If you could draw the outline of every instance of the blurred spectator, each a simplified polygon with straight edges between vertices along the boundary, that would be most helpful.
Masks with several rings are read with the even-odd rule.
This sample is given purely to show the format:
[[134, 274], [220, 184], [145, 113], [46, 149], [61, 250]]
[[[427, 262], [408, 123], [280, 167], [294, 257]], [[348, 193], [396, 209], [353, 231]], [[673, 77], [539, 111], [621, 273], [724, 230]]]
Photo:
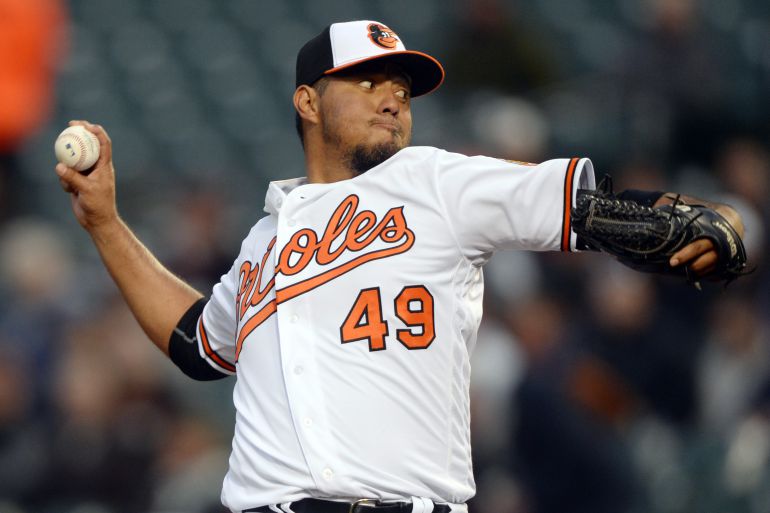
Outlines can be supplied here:
[[759, 141], [747, 138], [737, 138], [728, 140], [721, 146], [717, 161], [717, 167], [718, 173], [727, 190], [741, 196], [751, 203], [755, 208], [767, 211], [767, 199], [770, 192], [770, 153], [767, 148], [759, 143]]
[[694, 296], [699, 292], [692, 287], [692, 291], [679, 281], [672, 282], [632, 271], [615, 262], [606, 260], [603, 265], [597, 265], [588, 295], [591, 307], [590, 316], [581, 336], [591, 350], [623, 377], [626, 384], [658, 415], [667, 420], [686, 425], [695, 419], [695, 359], [702, 344], [705, 330], [704, 295]]
[[621, 73], [626, 96], [627, 111], [631, 117], [628, 136], [629, 152], [633, 155], [655, 155], [657, 159], [666, 158], [666, 169], [694, 163], [703, 165], [708, 162], [719, 140], [727, 131], [732, 119], [726, 104], [724, 53], [717, 48], [713, 38], [706, 36], [701, 25], [696, 0], [645, 0], [645, 7], [650, 10], [651, 26], [642, 34], [621, 61]]
[[452, 78], [446, 85], [453, 91], [464, 89], [468, 91], [491, 90], [503, 93], [529, 93], [533, 90], [550, 84], [558, 77], [554, 59], [548, 44], [548, 35], [530, 27], [523, 15], [525, 11], [521, 6], [512, 7], [512, 3], [499, 0], [464, 0], [461, 4], [456, 27], [446, 32], [449, 46], [444, 63]]
[[637, 478], [616, 423], [629, 413], [633, 398], [615, 372], [570, 344], [564, 308], [547, 298], [535, 298], [530, 302], [519, 306], [510, 318], [512, 328], [522, 343], [530, 363], [526, 375], [513, 397], [512, 406], [517, 418], [516, 429], [512, 432], [510, 461], [514, 463], [515, 474], [522, 480], [527, 511], [535, 513], [554, 513], [568, 511], [572, 513], [620, 513], [633, 511], [640, 501]]
[[180, 418], [171, 427], [169, 443], [164, 446], [158, 460], [156, 489], [153, 500], [155, 511], [183, 511], [191, 513], [210, 513], [227, 511], [220, 503], [219, 498], [223, 477], [227, 470], [227, 460], [229, 453], [225, 441], [218, 438], [216, 434], [206, 422], [196, 418]]
[[58, 62], [64, 55], [66, 49], [65, 38], [66, 17], [62, 0], [0, 0], [0, 55], [4, 56], [0, 70], [0, 220], [13, 215], [23, 204], [21, 194], [24, 184], [19, 166], [18, 154], [22, 144], [44, 126], [53, 110], [54, 87], [54, 73]]
[[732, 502], [740, 505], [742, 510], [752, 513], [760, 513], [770, 509], [770, 380], [767, 380], [757, 395], [752, 408], [731, 433], [727, 437], [727, 447], [719, 483], [720, 487], [726, 491]]
[[528, 162], [540, 162], [546, 159], [546, 151], [549, 135], [548, 121], [538, 107], [527, 99], [493, 94], [489, 95], [478, 94], [471, 97], [467, 107], [474, 135], [479, 147], [479, 153], [496, 157]]
[[[29, 503], [39, 491], [39, 485], [47, 468], [47, 430], [41, 416], [35, 414], [33, 407], [34, 370], [24, 356], [18, 351], [5, 347], [0, 364], [0, 500], [11, 500], [18, 503]], [[5, 507], [0, 507], [0, 511], [7, 511]]]
[[33, 504], [36, 509], [71, 508], [85, 504], [96, 504], [105, 511], [117, 513], [132, 513], [149, 510], [152, 498], [154, 467], [160, 447], [168, 443], [169, 426], [177, 412], [156, 372], [158, 362], [150, 345], [123, 303], [116, 298], [93, 316], [89, 324], [76, 327], [66, 339], [63, 355], [55, 369], [52, 391], [55, 402], [55, 415], [51, 423], [48, 475], [40, 485]]
[[75, 286], [73, 261], [70, 247], [53, 226], [40, 220], [23, 218], [7, 224], [0, 234], [0, 333], [1, 350], [21, 353], [29, 372], [36, 377], [30, 384], [30, 392], [36, 414], [45, 414], [48, 406], [47, 401], [48, 380], [58, 354], [56, 342], [61, 339], [70, 305], [68, 298]]
[[232, 264], [234, 254], [237, 249], [237, 242], [230, 247], [232, 235], [222, 228], [230, 223], [227, 217], [226, 201], [215, 184], [203, 185], [179, 193], [179, 197], [172, 202], [173, 210], [169, 216], [162, 220], [162, 228], [167, 234], [165, 239], [169, 242], [169, 266], [188, 282], [202, 290], [210, 289], [212, 283], [218, 282], [222, 274], [226, 273]]
[[[747, 250], [752, 260], [757, 263], [761, 262], [767, 251], [766, 245], [770, 240], [770, 210], [767, 206], [767, 199], [770, 192], [770, 151], [756, 140], [748, 138], [729, 139], [721, 146], [716, 165], [716, 171], [727, 192], [737, 196], [737, 202], [746, 202], [745, 207], [740, 210], [746, 226], [746, 238]], [[737, 209], [744, 205], [736, 204]]]
[[699, 363], [699, 376], [700, 404], [703, 428], [715, 431], [723, 435], [732, 434], [743, 417], [750, 413], [762, 385], [770, 376], [770, 339], [762, 327], [757, 308], [747, 297], [729, 296], [721, 299], [715, 304], [711, 317], [710, 336]]

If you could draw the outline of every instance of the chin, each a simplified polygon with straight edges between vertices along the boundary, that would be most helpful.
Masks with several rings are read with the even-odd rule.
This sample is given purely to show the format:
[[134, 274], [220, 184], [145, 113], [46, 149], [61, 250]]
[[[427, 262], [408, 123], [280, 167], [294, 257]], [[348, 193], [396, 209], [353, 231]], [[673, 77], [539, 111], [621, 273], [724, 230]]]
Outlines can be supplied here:
[[362, 144], [354, 147], [349, 153], [349, 167], [353, 170], [355, 174], [359, 175], [389, 159], [405, 146], [398, 143], [395, 140], [367, 145]]

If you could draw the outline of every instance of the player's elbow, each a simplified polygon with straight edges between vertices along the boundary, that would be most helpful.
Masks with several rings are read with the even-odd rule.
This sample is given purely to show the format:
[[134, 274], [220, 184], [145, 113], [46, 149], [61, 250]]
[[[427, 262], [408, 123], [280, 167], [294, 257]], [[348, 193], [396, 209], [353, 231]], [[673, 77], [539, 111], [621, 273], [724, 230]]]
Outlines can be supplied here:
[[199, 353], [196, 331], [197, 322], [206, 304], [206, 299], [200, 299], [188, 309], [182, 317], [170, 337], [168, 347], [168, 354], [173, 363], [185, 374], [193, 379], [200, 381], [210, 381], [224, 378], [230, 375], [213, 368]]

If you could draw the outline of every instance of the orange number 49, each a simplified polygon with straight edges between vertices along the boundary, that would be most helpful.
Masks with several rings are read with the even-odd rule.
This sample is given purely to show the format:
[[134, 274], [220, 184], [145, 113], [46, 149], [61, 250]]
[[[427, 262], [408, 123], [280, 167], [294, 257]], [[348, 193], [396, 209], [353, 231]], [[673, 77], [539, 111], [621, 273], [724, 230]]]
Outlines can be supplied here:
[[[397, 329], [396, 337], [407, 349], [426, 349], [435, 338], [434, 309], [433, 297], [423, 285], [404, 287], [394, 301], [396, 315], [409, 329]], [[383, 320], [380, 291], [378, 287], [361, 290], [340, 329], [341, 343], [367, 340], [370, 351], [377, 351], [386, 349], [385, 339], [389, 332], [387, 321]]]

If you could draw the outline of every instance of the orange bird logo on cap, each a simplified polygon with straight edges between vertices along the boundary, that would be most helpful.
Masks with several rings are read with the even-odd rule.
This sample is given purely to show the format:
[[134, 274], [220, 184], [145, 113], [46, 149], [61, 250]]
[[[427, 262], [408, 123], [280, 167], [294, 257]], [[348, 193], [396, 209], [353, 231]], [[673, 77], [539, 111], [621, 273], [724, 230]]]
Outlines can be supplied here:
[[397, 35], [390, 28], [376, 23], [372, 23], [367, 26], [369, 33], [368, 35], [372, 42], [381, 47], [388, 49], [395, 49], [399, 40]]

